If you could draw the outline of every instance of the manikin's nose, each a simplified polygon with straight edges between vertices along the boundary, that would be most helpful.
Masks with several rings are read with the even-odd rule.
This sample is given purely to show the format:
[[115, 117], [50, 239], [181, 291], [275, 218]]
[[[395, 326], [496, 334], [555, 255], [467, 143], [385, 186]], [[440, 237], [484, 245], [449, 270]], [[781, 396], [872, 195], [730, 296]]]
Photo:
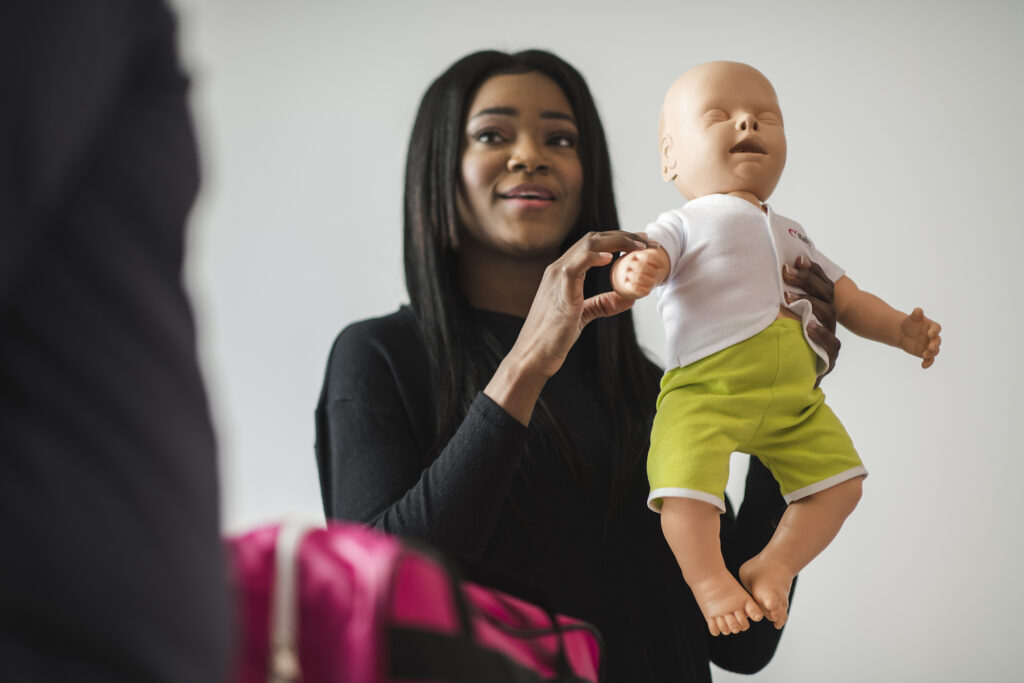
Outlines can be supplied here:
[[737, 129], [743, 131], [751, 130], [752, 131], [758, 131], [759, 129], [756, 118], [750, 114], [743, 114], [737, 120]]

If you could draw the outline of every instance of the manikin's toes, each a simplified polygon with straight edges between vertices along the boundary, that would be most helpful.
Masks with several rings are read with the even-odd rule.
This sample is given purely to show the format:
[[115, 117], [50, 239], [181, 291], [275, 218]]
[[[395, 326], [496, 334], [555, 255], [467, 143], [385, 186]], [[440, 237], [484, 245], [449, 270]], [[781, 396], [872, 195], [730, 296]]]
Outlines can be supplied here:
[[742, 583], [764, 611], [764, 615], [780, 630], [788, 619], [789, 594], [795, 574], [788, 571], [778, 563], [772, 562], [759, 554], [742, 565], [739, 573]]
[[764, 614], [757, 604], [728, 571], [723, 571], [719, 574], [701, 581], [692, 583], [690, 587], [707, 622], [710, 633], [714, 636], [733, 634], [749, 629], [748, 618], [756, 622], [763, 618]]

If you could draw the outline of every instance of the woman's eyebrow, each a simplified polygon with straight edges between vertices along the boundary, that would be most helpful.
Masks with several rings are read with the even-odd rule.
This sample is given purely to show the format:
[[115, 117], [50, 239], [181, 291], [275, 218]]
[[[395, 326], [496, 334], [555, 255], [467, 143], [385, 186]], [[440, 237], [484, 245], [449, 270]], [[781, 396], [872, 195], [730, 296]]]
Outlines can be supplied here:
[[574, 124], [576, 123], [574, 117], [567, 113], [559, 111], [545, 111], [541, 113], [541, 118], [550, 119], [559, 119], [566, 120]]
[[512, 107], [491, 107], [481, 110], [469, 118], [471, 120], [486, 115], [497, 115], [518, 116], [518, 110]]
[[[495, 115], [518, 116], [519, 112], [515, 107], [499, 106], [497, 107], [492, 107], [481, 110], [470, 117], [470, 120], [486, 115]], [[560, 119], [569, 121], [575, 124], [575, 120], [573, 116], [567, 113], [554, 110], [541, 112], [540, 117], [546, 119]]]

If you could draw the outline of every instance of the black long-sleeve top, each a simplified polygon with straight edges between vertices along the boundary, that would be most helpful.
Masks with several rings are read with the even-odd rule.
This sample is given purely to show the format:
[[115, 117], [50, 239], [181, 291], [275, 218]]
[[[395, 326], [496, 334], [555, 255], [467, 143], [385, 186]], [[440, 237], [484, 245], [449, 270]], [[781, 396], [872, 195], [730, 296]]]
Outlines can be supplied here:
[[[733, 672], [755, 672], [764, 666], [774, 653], [780, 634], [766, 620], [742, 634], [713, 638], [661, 532], [659, 517], [646, 507], [648, 484], [642, 467], [636, 469], [625, 504], [609, 508], [610, 430], [583, 380], [580, 355], [574, 348], [543, 390], [542, 398], [588, 464], [588, 479], [581, 485], [558, 454], [481, 392], [453, 437], [438, 455], [432, 458], [436, 398], [426, 353], [412, 311], [404, 307], [394, 314], [350, 325], [338, 337], [332, 349], [317, 411], [317, 458], [326, 516], [367, 523], [390, 533], [425, 541], [444, 551], [511, 571], [552, 597], [558, 610], [596, 624], [604, 638], [608, 682], [711, 681], [709, 660]], [[766, 545], [785, 506], [772, 475], [752, 459], [744, 502], [737, 518], [730, 511], [722, 516], [723, 553], [732, 571]], [[479, 310], [478, 319], [508, 351], [518, 336], [523, 319]]]

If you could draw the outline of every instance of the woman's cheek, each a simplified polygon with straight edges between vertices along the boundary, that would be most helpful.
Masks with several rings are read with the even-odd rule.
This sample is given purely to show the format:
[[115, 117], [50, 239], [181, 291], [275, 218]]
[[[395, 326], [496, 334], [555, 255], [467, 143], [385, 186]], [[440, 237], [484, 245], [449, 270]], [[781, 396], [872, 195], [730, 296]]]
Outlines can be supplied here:
[[461, 171], [464, 185], [468, 193], [472, 194], [481, 190], [489, 188], [495, 176], [494, 168], [495, 164], [485, 159], [476, 158], [467, 156], [463, 160]]

